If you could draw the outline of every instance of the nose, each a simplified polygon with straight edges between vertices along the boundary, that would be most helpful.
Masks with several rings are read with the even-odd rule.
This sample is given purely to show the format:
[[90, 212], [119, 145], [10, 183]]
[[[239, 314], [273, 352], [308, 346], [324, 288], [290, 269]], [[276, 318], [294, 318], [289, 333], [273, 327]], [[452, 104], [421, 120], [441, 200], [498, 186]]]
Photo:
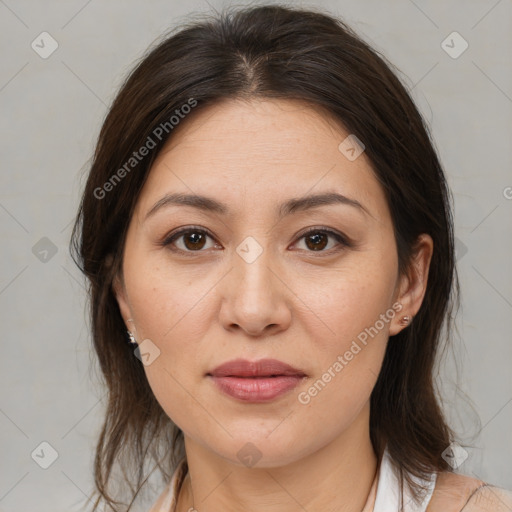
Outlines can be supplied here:
[[271, 261], [264, 251], [255, 261], [249, 262], [235, 253], [232, 260], [233, 268], [222, 281], [222, 301], [219, 316], [221, 323], [226, 330], [232, 331], [241, 330], [252, 337], [259, 337], [277, 333], [288, 328], [291, 321], [291, 299], [292, 293], [281, 276], [276, 264]]

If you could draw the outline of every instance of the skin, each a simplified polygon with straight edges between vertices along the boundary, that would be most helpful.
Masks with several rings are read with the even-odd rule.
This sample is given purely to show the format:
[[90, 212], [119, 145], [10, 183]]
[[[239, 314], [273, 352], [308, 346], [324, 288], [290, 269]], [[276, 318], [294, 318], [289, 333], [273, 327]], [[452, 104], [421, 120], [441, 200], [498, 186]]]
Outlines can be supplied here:
[[[377, 460], [369, 438], [369, 399], [381, 367], [388, 338], [405, 327], [398, 323], [403, 315], [415, 316], [424, 297], [433, 246], [432, 238], [422, 234], [408, 276], [399, 276], [396, 246], [388, 204], [364, 152], [352, 162], [337, 148], [349, 133], [325, 114], [297, 100], [228, 100], [191, 114], [180, 124], [153, 165], [130, 221], [124, 252], [122, 275], [113, 283], [122, 316], [138, 342], [149, 338], [161, 354], [144, 370], [154, 394], [170, 418], [184, 433], [189, 472], [178, 501], [178, 512], [194, 507], [200, 512], [223, 511], [297, 511], [301, 506], [310, 511], [362, 511], [375, 476]], [[239, 357], [247, 359], [276, 358], [304, 371], [308, 375], [294, 390], [262, 405], [242, 402], [221, 393], [205, 375], [221, 363]], [[308, 390], [350, 347], [356, 337], [399, 301], [402, 308], [307, 405], [299, 402], [298, 394]], [[332, 190], [359, 201], [369, 211], [368, 215], [350, 205], [330, 204], [278, 218], [276, 207], [288, 199]], [[204, 194], [225, 204], [231, 212], [226, 215], [208, 213], [185, 205], [164, 206], [146, 219], [147, 213], [166, 193]], [[213, 234], [198, 250], [183, 235], [168, 247], [161, 242], [178, 228], [195, 225]], [[345, 247], [333, 237], [321, 238], [319, 251], [301, 235], [309, 227], [327, 228], [348, 237], [353, 246]], [[263, 252], [250, 264], [235, 251], [248, 235], [255, 239]], [[236, 453], [250, 441], [262, 455], [256, 465], [247, 468]]]
[[[446, 472], [442, 472], [437, 476], [436, 487], [426, 512], [457, 512], [461, 511], [476, 490], [485, 483], [478, 479], [466, 476]], [[473, 510], [480, 510], [485, 511], [486, 507], [478, 507]]]

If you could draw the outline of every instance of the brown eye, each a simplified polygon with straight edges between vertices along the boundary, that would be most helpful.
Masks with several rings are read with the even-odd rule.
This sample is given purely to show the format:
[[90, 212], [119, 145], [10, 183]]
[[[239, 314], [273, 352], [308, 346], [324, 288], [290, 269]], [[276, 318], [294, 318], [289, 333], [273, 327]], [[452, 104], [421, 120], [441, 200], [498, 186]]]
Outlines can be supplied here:
[[[350, 247], [351, 245], [344, 236], [334, 231], [325, 229], [314, 228], [301, 235], [300, 240], [304, 239], [307, 252], [324, 252], [328, 253], [332, 249], [336, 250], [345, 247]], [[330, 239], [334, 239], [337, 243], [328, 247]], [[336, 245], [340, 246], [342, 247], [336, 247]]]
[[187, 234], [183, 235], [183, 239], [185, 247], [190, 250], [196, 250], [204, 248], [206, 238], [204, 234], [196, 232], [190, 232]]
[[324, 249], [328, 242], [328, 236], [324, 233], [314, 233], [305, 237], [307, 247], [310, 249], [315, 251]]
[[173, 234], [166, 239], [163, 243], [164, 246], [176, 246], [170, 249], [183, 252], [201, 252], [206, 247], [208, 238], [212, 238], [207, 232], [201, 229], [191, 228], [187, 228]]

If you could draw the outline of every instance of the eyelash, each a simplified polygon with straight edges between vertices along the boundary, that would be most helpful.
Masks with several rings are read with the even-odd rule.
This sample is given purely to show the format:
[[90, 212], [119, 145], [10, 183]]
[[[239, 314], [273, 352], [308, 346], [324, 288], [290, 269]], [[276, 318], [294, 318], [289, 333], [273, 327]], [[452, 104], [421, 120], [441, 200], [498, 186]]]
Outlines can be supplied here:
[[[207, 235], [213, 240], [215, 240], [214, 236], [208, 231], [197, 226], [189, 226], [167, 236], [160, 245], [167, 247], [174, 252], [179, 252], [188, 256], [194, 256], [196, 253], [205, 252], [204, 250], [199, 250], [195, 251], [185, 250], [170, 247], [175, 240], [188, 233], [198, 233]], [[332, 248], [328, 250], [312, 251], [310, 250], [305, 252], [324, 254], [328, 254], [329, 255], [342, 249], [344, 247], [349, 248], [353, 245], [347, 238], [339, 233], [327, 228], [312, 227], [298, 237], [298, 241], [313, 233], [320, 233], [333, 237], [342, 247], [342, 248]]]

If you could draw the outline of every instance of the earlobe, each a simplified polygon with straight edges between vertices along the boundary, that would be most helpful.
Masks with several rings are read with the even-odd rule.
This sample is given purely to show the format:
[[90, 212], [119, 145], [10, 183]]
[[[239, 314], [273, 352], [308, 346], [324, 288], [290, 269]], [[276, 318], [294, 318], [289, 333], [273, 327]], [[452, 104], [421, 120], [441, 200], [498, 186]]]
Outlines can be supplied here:
[[[394, 335], [412, 323], [414, 317], [419, 310], [426, 292], [428, 279], [429, 270], [433, 252], [433, 239], [427, 234], [423, 233], [418, 238], [413, 254], [408, 274], [406, 276], [402, 276], [399, 296], [397, 300], [403, 305], [403, 307], [390, 329], [390, 335]], [[408, 317], [408, 321], [403, 321], [404, 317]]]

